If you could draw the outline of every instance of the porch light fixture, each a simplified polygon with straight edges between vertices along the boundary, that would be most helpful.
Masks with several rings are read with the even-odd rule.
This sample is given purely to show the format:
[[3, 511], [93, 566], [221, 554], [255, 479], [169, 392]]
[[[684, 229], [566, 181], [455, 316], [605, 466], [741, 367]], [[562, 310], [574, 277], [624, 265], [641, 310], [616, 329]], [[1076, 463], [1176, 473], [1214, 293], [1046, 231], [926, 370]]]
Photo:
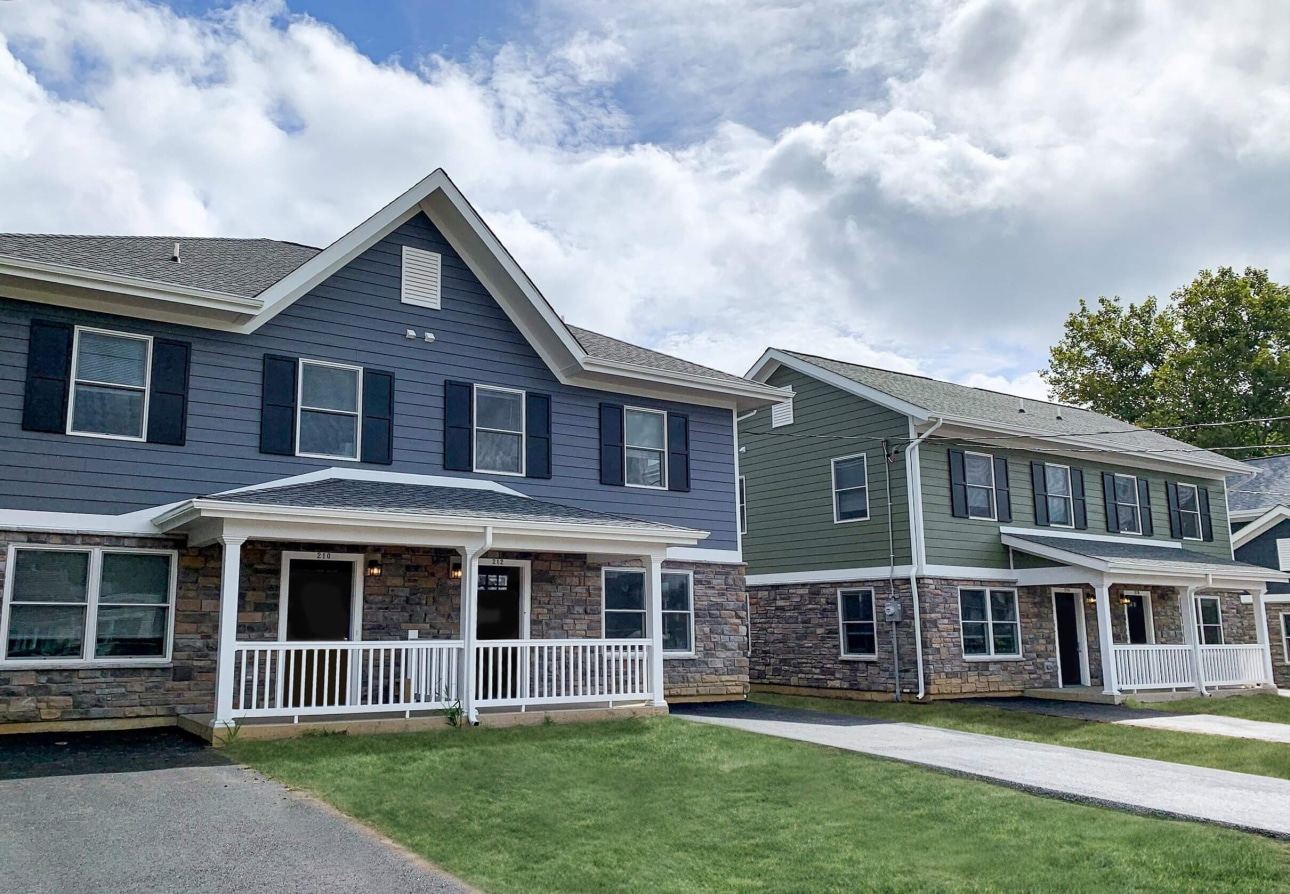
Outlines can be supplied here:
[[366, 577], [379, 577], [382, 573], [382, 568], [379, 559], [371, 559], [367, 561], [366, 570]]
[[1121, 594], [1118, 599], [1119, 603], [1124, 606], [1128, 606], [1132, 601], [1131, 597], [1126, 594]]
[[455, 580], [460, 580], [462, 577], [462, 561], [459, 556], [455, 556], [450, 559], [450, 563], [449, 578]]
[[1092, 594], [1085, 595], [1085, 601], [1088, 606], [1096, 606], [1097, 600], [1096, 595]]

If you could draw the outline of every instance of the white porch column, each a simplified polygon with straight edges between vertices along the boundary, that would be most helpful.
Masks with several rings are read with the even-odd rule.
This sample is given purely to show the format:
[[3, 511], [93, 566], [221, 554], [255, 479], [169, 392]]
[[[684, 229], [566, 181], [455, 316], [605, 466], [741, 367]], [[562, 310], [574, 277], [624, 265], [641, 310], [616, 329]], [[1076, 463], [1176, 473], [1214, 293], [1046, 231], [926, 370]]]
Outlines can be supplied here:
[[1112, 621], [1109, 592], [1109, 583], [1105, 580], [1094, 584], [1102, 669], [1104, 694], [1115, 695], [1118, 691], [1118, 685], [1113, 648], [1113, 638]]
[[215, 725], [232, 723], [237, 620], [240, 594], [241, 547], [246, 537], [221, 536], [220, 541], [222, 545], [216, 700], [214, 718]]
[[461, 661], [461, 678], [459, 690], [459, 699], [465, 716], [471, 724], [477, 721], [478, 713], [475, 707], [476, 611], [476, 597], [478, 585], [478, 561], [482, 551], [477, 549], [461, 549], [462, 563], [460, 619], [463, 650]]
[[1255, 619], [1257, 642], [1262, 648], [1262, 654], [1265, 683], [1274, 684], [1274, 675], [1266, 611], [1263, 599], [1266, 591], [1261, 589], [1252, 591], [1253, 605], [1256, 615]]
[[1197, 620], [1195, 595], [1198, 588], [1193, 586], [1187, 586], [1180, 596], [1180, 613], [1182, 621], [1184, 640], [1192, 648], [1192, 664], [1195, 687], [1199, 693], [1206, 694], [1203, 675], [1203, 665], [1197, 628]]
[[662, 616], [662, 586], [661, 579], [663, 555], [650, 555], [645, 557], [647, 563], [646, 592], [648, 627], [651, 647], [650, 652], [650, 679], [653, 705], [661, 707], [666, 705], [664, 694], [665, 685], [664, 678]]

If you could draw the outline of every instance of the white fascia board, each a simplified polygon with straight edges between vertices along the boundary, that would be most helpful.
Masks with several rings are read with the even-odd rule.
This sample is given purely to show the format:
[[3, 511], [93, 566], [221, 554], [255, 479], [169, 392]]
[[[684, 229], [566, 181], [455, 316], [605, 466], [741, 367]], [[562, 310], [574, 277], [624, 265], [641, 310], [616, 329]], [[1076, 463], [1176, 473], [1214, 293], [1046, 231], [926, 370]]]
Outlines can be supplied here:
[[776, 349], [770, 347], [744, 376], [762, 383], [781, 365], [789, 368], [839, 389], [863, 398], [898, 413], [911, 417], [918, 423], [926, 423], [933, 415], [926, 409], [899, 399], [888, 394], [839, 375]]
[[1184, 544], [1178, 542], [1146, 538], [1094, 533], [1075, 529], [1039, 528], [1032, 528], [1004, 525], [999, 528], [1000, 535], [1038, 536], [1047, 538], [1080, 540], [1100, 542], [1120, 543], [1140, 546], [1144, 545], [1160, 547], [1182, 549]]
[[1102, 574], [1086, 569], [1068, 566], [1050, 568], [1020, 569], [1016, 571], [1016, 583], [1018, 587], [1041, 586], [1081, 586], [1085, 585], [1096, 586], [1102, 582]]
[[211, 499], [244, 493], [268, 490], [332, 479], [356, 480], [481, 490], [528, 498], [528, 495], [488, 479], [465, 478], [337, 467], [329, 468], [225, 491], [211, 495]]
[[695, 375], [597, 358], [589, 357], [583, 362], [583, 368], [589, 373], [623, 377], [634, 380], [641, 380], [680, 387], [713, 390], [739, 399], [739, 410], [760, 408], [787, 400], [792, 397], [792, 390], [763, 384], [755, 381], [733, 382], [700, 375]]
[[155, 507], [119, 515], [73, 513], [8, 509], [0, 510], [0, 530], [12, 530], [56, 533], [155, 536], [163, 533], [153, 522], [155, 517], [183, 505], [184, 500], [161, 507]]
[[1232, 533], [1231, 537], [1233, 549], [1241, 547], [1255, 539], [1282, 521], [1290, 519], [1290, 507], [1279, 505], [1265, 511], [1248, 524]]
[[728, 550], [682, 547], [668, 547], [666, 554], [667, 560], [719, 564], [743, 564], [741, 550]]
[[0, 256], [0, 275], [75, 288], [84, 288], [156, 301], [239, 314], [254, 314], [262, 308], [262, 302], [257, 298], [179, 285], [161, 283], [136, 277], [5, 256]]
[[1191, 585], [1210, 580], [1240, 581], [1243, 587], [1252, 582], [1267, 580], [1290, 580], [1290, 575], [1256, 566], [1237, 568], [1225, 565], [1187, 564], [1155, 560], [1107, 559], [1091, 557], [1035, 543], [1009, 535], [1002, 535], [1001, 540], [1004, 545], [1025, 553], [1113, 577], [1116, 582], [1123, 582], [1126, 577], [1144, 581], [1185, 580]]
[[[838, 583], [880, 581], [887, 580], [892, 571], [890, 565], [832, 569], [810, 570], [781, 573], [753, 574], [746, 575], [745, 581], [747, 586], [767, 586], [818, 583]], [[908, 577], [912, 570], [911, 565], [897, 565], [894, 570], [893, 577]]]
[[1069, 565], [1105, 573], [1111, 566], [1108, 561], [1040, 544], [1008, 534], [1001, 534], [1001, 544], [1021, 552]]

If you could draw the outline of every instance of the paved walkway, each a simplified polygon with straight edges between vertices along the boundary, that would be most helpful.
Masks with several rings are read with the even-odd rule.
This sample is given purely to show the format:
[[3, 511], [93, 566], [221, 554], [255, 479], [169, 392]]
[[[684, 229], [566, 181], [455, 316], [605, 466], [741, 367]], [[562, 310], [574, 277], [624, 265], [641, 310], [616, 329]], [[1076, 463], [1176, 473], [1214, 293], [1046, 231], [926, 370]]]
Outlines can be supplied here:
[[1170, 715], [1119, 720], [1114, 722], [1120, 725], [1136, 726], [1167, 730], [1259, 740], [1274, 743], [1290, 744], [1290, 724], [1266, 722], [1212, 714], [1175, 714]]
[[1265, 777], [922, 726], [745, 703], [679, 706], [673, 712], [688, 719], [899, 760], [1060, 798], [1118, 808], [1146, 814], [1201, 821], [1290, 839], [1290, 781]]
[[32, 894], [206, 894], [210, 892], [299, 892], [305, 894], [458, 894], [471, 889], [323, 805], [229, 763], [221, 755], [169, 730], [142, 733], [0, 736], [0, 867], [4, 867], [2, 890]]

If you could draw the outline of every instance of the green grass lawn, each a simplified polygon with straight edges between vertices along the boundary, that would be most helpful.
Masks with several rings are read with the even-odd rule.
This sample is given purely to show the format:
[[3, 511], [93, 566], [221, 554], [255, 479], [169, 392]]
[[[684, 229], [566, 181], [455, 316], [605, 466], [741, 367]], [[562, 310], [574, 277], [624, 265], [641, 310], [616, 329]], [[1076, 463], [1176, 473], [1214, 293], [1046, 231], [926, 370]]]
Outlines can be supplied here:
[[1260, 721], [1290, 724], [1290, 698], [1271, 694], [1261, 694], [1220, 698], [1197, 698], [1178, 701], [1145, 703], [1131, 702], [1134, 707], [1155, 709], [1168, 712], [1198, 714], [1212, 714]]
[[332, 736], [233, 744], [228, 754], [293, 787], [310, 792], [487, 892], [680, 891], [780, 892], [937, 891], [1110, 891], [1269, 892], [1290, 890], [1290, 845], [1238, 832], [1075, 805], [847, 752], [664, 717], [645, 720], [371, 736]]
[[[923, 724], [945, 728], [1161, 760], [1290, 779], [1290, 745], [1053, 717], [972, 704], [966, 701], [936, 701], [926, 704], [859, 701], [756, 693], [750, 698], [760, 703]], [[1212, 700], [1219, 703], [1254, 699], [1248, 698]]]

